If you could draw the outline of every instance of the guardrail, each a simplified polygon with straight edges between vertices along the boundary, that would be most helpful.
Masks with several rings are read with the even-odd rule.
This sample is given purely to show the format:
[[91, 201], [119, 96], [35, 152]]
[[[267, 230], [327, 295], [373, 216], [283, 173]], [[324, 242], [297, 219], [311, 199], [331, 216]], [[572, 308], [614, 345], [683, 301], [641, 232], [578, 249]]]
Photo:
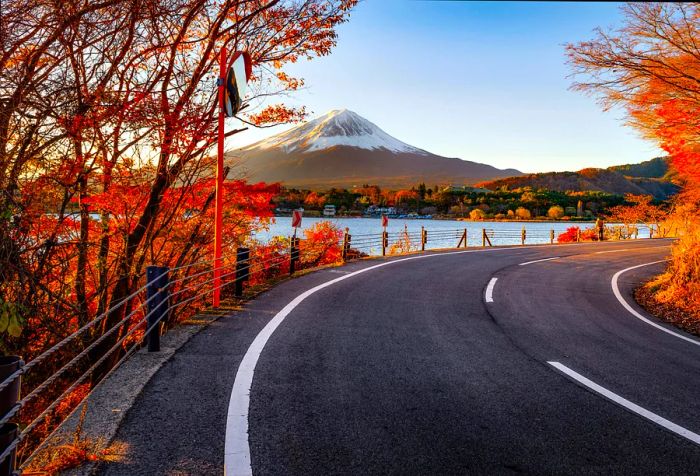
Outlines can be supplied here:
[[[173, 323], [175, 311], [194, 313], [216, 289], [225, 290], [224, 297], [243, 298], [245, 284], [251, 281], [264, 282], [284, 274], [293, 274], [305, 265], [300, 238], [291, 238], [288, 250], [264, 258], [249, 248], [238, 248], [234, 259], [225, 266], [214, 268], [213, 261], [201, 261], [178, 267], [149, 266], [141, 279], [145, 281], [128, 296], [25, 364], [18, 356], [0, 357], [0, 471], [0, 476], [21, 473], [50, 439], [52, 433], [62, 422], [64, 416], [55, 412], [58, 406], [75, 396], [75, 391], [88, 382], [90, 389], [108, 376], [133, 353], [145, 345], [152, 353], [160, 350], [160, 335]], [[478, 239], [481, 246], [522, 245], [556, 241], [554, 230], [507, 231], [482, 228], [480, 237], [469, 236], [467, 228], [428, 231], [422, 226], [420, 231], [387, 232], [352, 235], [347, 227], [339, 242], [330, 244], [339, 247], [342, 262], [372, 256], [396, 255], [425, 250], [434, 245], [440, 248], [465, 248]], [[46, 379], [25, 386], [26, 395], [21, 396], [22, 378], [43, 367]], [[639, 233], [624, 233], [618, 229], [607, 235], [617, 239], [639, 237]], [[118, 312], [121, 319], [106, 329], [107, 318]], [[214, 288], [215, 272], [221, 270], [221, 284]], [[90, 393], [73, 401], [73, 409]], [[575, 241], [582, 240], [580, 231]], [[41, 426], [41, 435], [36, 431]]]
[[[365, 256], [382, 256], [433, 249], [450, 248], [458, 248], [470, 246], [498, 246], [555, 243], [558, 238], [554, 229], [546, 230], [538, 227], [533, 230], [525, 226], [520, 230], [500, 230], [485, 228], [478, 230], [478, 235], [468, 228], [428, 230], [423, 227], [417, 231], [383, 232], [368, 234], [351, 235], [347, 227], [341, 244], [344, 258], [349, 259]], [[620, 225], [606, 227], [606, 240], [636, 238], [640, 237], [640, 231], [638, 227], [627, 227]], [[580, 231], [573, 241], [582, 241], [581, 234], [594, 229], [591, 227]], [[649, 229], [649, 237], [653, 237], [654, 229]]]

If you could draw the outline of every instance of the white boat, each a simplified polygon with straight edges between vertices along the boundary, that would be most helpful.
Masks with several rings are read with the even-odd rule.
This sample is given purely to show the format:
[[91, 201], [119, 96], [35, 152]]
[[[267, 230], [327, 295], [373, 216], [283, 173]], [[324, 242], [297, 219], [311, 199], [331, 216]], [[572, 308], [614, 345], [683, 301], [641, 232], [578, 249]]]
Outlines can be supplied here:
[[335, 216], [336, 212], [336, 209], [334, 205], [325, 205], [323, 211], [323, 216], [327, 217], [331, 217]]

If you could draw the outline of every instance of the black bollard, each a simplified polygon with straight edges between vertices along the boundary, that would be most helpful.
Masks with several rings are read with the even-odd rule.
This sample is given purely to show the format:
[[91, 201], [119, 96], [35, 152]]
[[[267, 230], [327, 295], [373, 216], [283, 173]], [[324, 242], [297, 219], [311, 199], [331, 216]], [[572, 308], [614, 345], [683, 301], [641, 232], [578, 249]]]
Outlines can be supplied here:
[[239, 298], [242, 297], [243, 291], [243, 284], [248, 281], [249, 277], [250, 261], [249, 263], [250, 256], [250, 252], [249, 248], [239, 247], [236, 253], [236, 269], [235, 292], [235, 296]]
[[147, 296], [149, 300], [147, 326], [148, 332], [146, 337], [149, 352], [156, 352], [160, 350], [160, 331], [169, 306], [168, 302], [169, 294], [167, 288], [169, 280], [168, 275], [169, 268], [158, 266], [147, 266]]
[[[0, 454], [2, 454], [16, 439], [18, 435], [18, 425], [13, 423], [6, 423], [0, 427]], [[15, 468], [16, 458], [16, 447], [7, 455], [3, 461], [0, 461], [0, 476], [11, 476]]]
[[[13, 410], [19, 401], [21, 382], [21, 376], [16, 376], [14, 380], [6, 387], [0, 391], [0, 417], [3, 417]], [[19, 370], [25, 364], [19, 356], [0, 356], [0, 382], [4, 382], [9, 377]], [[4, 453], [7, 448], [17, 439], [18, 427], [15, 423], [7, 423], [0, 427], [0, 454]], [[0, 476], [10, 476], [15, 468], [16, 450], [14, 448], [0, 463]]]

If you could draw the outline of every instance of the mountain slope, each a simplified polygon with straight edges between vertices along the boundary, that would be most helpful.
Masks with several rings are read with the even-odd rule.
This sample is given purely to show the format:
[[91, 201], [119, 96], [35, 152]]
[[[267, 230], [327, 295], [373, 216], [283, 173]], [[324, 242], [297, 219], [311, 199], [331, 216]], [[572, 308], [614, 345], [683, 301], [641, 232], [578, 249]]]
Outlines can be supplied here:
[[635, 177], [627, 177], [612, 168], [606, 169], [587, 168], [576, 172], [556, 172], [532, 174], [480, 183], [479, 186], [493, 190], [506, 186], [510, 189], [529, 187], [536, 189], [545, 189], [563, 192], [572, 191], [600, 191], [615, 194], [649, 194], [660, 199], [664, 199], [674, 194], [679, 190], [678, 186], [668, 181], [657, 178]]
[[229, 154], [229, 160], [241, 165], [251, 181], [282, 182], [288, 186], [317, 188], [346, 187], [368, 183], [395, 188], [411, 186], [421, 182], [432, 184], [471, 184], [477, 181], [521, 174], [515, 169], [501, 170], [488, 165], [439, 156], [405, 143], [391, 136], [372, 123], [352, 111], [336, 110], [312, 121]]
[[665, 178], [669, 172], [669, 157], [658, 157], [653, 159], [636, 164], [628, 164], [617, 166], [610, 166], [607, 170], [618, 172], [628, 177], [653, 178]]

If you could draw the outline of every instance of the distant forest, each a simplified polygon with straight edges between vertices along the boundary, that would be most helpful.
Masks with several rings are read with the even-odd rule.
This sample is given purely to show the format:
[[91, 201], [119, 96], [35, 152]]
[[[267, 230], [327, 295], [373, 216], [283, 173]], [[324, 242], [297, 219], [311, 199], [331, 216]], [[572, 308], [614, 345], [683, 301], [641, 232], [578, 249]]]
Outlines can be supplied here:
[[420, 184], [415, 187], [396, 191], [384, 190], [377, 186], [367, 185], [349, 190], [333, 188], [324, 192], [283, 188], [273, 200], [278, 214], [290, 213], [292, 209], [304, 208], [306, 216], [320, 215], [325, 205], [335, 205], [338, 215], [351, 216], [362, 216], [377, 207], [394, 207], [398, 213], [413, 213], [449, 218], [497, 219], [570, 219], [574, 217], [591, 219], [624, 202], [623, 195], [597, 191], [577, 192], [562, 192], [547, 190], [537, 190], [527, 187], [512, 190], [502, 189], [493, 191], [471, 187], [430, 187]]

